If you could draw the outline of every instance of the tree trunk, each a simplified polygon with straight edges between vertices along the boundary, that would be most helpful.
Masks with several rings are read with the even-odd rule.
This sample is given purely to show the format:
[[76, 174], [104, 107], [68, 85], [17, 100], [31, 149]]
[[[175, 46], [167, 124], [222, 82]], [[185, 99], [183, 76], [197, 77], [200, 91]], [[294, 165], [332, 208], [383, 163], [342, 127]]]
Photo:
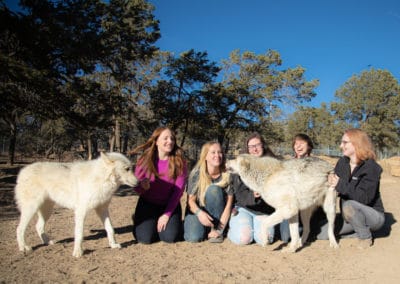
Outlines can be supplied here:
[[115, 122], [115, 147], [116, 152], [121, 152], [121, 134], [120, 123], [118, 119], [116, 119]]
[[128, 144], [129, 136], [126, 132], [123, 136], [122, 143], [122, 153], [127, 153], [128, 151]]
[[188, 130], [188, 126], [189, 122], [187, 118], [185, 121], [185, 125], [184, 130], [182, 134], [182, 137], [181, 144], [178, 146], [182, 147], [183, 147], [183, 146], [185, 142], [186, 135]]
[[11, 165], [11, 167], [14, 163], [15, 154], [16, 136], [16, 125], [14, 124], [10, 124], [10, 138], [8, 150], [8, 165]]
[[115, 137], [114, 133], [112, 133], [110, 138], [109, 139], [109, 147], [110, 145], [109, 150], [109, 152], [113, 152], [114, 150], [115, 141]]
[[97, 158], [99, 156], [98, 153], [98, 144], [97, 137], [91, 137], [92, 147], [92, 158]]
[[90, 136], [92, 135], [88, 134], [87, 141], [87, 148], [88, 160], [92, 160], [92, 143], [91, 138]]

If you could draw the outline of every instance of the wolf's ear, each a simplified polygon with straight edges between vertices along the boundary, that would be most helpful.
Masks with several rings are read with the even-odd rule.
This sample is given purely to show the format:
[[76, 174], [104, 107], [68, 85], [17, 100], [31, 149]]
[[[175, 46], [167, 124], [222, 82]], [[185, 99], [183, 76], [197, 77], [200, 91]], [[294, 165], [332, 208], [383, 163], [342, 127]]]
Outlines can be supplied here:
[[113, 162], [109, 159], [109, 158], [107, 154], [103, 152], [100, 152], [100, 157], [102, 161], [106, 164]]
[[250, 164], [249, 160], [245, 159], [241, 159], [239, 163], [240, 168], [246, 171], [248, 171], [250, 168]]

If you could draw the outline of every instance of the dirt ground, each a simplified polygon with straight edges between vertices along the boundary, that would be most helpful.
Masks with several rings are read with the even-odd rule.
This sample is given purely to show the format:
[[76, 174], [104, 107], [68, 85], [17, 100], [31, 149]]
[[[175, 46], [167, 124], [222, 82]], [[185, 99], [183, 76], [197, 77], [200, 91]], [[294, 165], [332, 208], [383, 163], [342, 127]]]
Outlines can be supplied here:
[[279, 240], [266, 248], [256, 245], [238, 246], [225, 239], [222, 244], [213, 244], [206, 242], [195, 244], [181, 242], [173, 244], [159, 243], [148, 245], [136, 244], [131, 233], [132, 227], [131, 217], [138, 198], [128, 189], [118, 191], [111, 201], [110, 212], [116, 235], [116, 240], [122, 244], [122, 249], [110, 249], [100, 219], [91, 211], [85, 222], [84, 256], [78, 259], [72, 257], [74, 224], [72, 211], [57, 206], [47, 228], [49, 233], [57, 242], [49, 247], [41, 245], [32, 221], [27, 232], [27, 242], [33, 246], [33, 251], [27, 255], [20, 253], [17, 248], [15, 232], [19, 215], [13, 200], [13, 189], [17, 168], [2, 170], [0, 185], [0, 283], [195, 283], [357, 283], [399, 283], [400, 243], [400, 227], [397, 221], [400, 215], [400, 177], [394, 177], [384, 172], [381, 184], [381, 190], [387, 217], [385, 227], [375, 235], [375, 244], [367, 250], [360, 250], [355, 247], [356, 239], [339, 239], [340, 249], [330, 249], [328, 241], [313, 241], [295, 254], [285, 254], [280, 251], [283, 245]]

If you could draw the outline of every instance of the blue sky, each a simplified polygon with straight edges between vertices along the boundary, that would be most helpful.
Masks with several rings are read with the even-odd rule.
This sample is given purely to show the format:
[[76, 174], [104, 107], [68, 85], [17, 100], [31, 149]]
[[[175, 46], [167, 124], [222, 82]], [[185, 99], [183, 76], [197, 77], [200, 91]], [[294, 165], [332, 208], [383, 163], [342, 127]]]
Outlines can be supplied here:
[[[207, 51], [210, 60], [220, 63], [221, 59], [227, 59], [230, 52], [236, 49], [262, 54], [271, 49], [278, 51], [283, 61], [283, 68], [301, 66], [306, 68], [306, 79], [320, 79], [320, 86], [316, 89], [317, 95], [309, 105], [319, 107], [322, 102], [330, 103], [334, 98], [334, 93], [353, 75], [359, 74], [370, 67], [388, 70], [400, 81], [400, 0], [147, 0], [155, 6], [154, 16], [160, 21], [161, 39], [155, 44], [161, 49], [173, 52], [177, 55], [186, 50]], [[8, 7], [15, 8], [17, 1], [6, 0]]]
[[317, 95], [309, 105], [319, 107], [322, 102], [330, 103], [334, 98], [334, 94], [351, 76], [369, 68], [389, 70], [400, 82], [400, 0], [394, 0], [245, 0], [149, 0], [155, 7], [154, 15], [160, 22], [161, 38], [156, 44], [160, 49], [174, 52], [176, 55], [192, 48], [197, 51], [207, 51], [210, 60], [219, 63], [221, 59], [227, 59], [230, 52], [236, 49], [243, 51], [251, 51], [257, 54], [265, 53], [269, 48], [278, 51], [283, 61], [283, 68], [301, 66], [306, 67], [306, 79], [320, 79], [320, 86], [316, 89]]

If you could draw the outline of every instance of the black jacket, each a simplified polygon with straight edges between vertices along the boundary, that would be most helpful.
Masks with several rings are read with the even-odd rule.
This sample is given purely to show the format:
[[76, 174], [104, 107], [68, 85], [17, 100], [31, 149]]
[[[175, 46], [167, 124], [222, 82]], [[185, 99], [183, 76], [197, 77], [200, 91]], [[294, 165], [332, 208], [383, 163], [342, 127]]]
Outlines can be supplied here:
[[340, 178], [336, 188], [339, 193], [339, 196], [344, 200], [353, 200], [371, 207], [378, 211], [383, 213], [384, 209], [380, 193], [380, 180], [382, 169], [374, 160], [368, 160], [364, 161], [354, 169], [352, 173], [350, 167], [350, 159], [347, 157], [340, 158], [335, 167], [335, 172]]
[[276, 210], [267, 204], [260, 198], [254, 198], [254, 192], [247, 187], [243, 182], [237, 174], [231, 174], [230, 185], [234, 192], [235, 204], [237, 206], [245, 208], [256, 214], [266, 214], [270, 215]]

